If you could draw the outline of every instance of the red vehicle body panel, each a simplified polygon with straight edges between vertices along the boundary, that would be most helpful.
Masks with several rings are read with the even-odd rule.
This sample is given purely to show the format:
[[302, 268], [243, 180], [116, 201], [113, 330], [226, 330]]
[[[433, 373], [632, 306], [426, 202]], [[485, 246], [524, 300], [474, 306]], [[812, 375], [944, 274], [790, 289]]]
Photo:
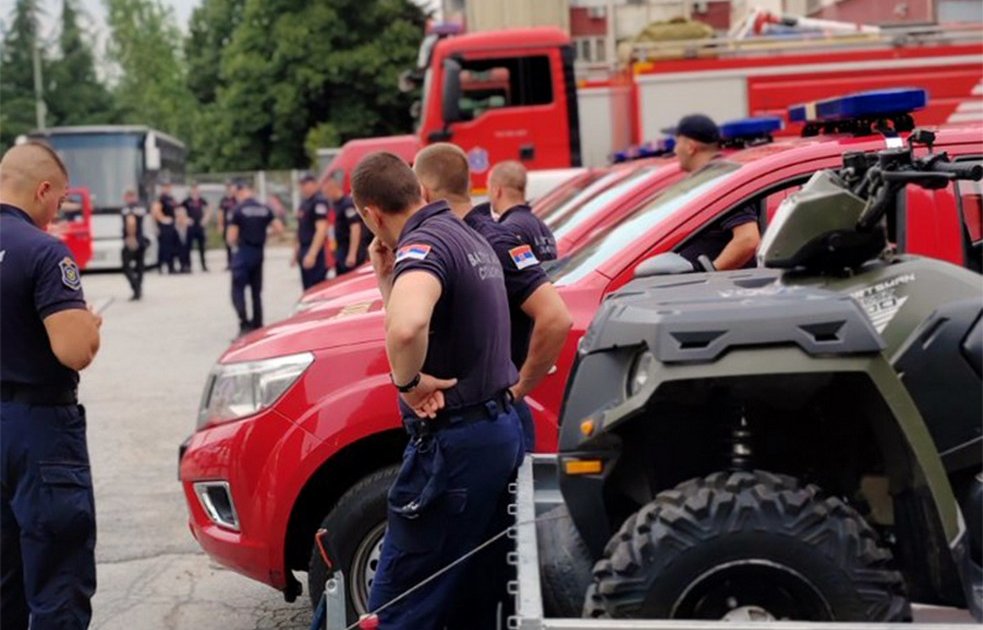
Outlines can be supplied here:
[[48, 232], [56, 236], [65, 243], [73, 255], [80, 269], [84, 270], [91, 259], [93, 246], [91, 228], [92, 206], [90, 194], [88, 188], [70, 188], [66, 194], [66, 199], [56, 218], [47, 228]]
[[[284, 588], [288, 529], [297, 501], [313, 474], [348, 449], [387, 433], [398, 434], [400, 423], [383, 342], [383, 316], [381, 300], [374, 286], [263, 329], [235, 342], [219, 361], [226, 364], [310, 351], [316, 358], [307, 371], [273, 406], [248, 418], [203, 429], [193, 435], [180, 466], [180, 476], [190, 511], [190, 527], [204, 549], [217, 561], [277, 588]], [[742, 166], [694, 194], [683, 195], [672, 213], [649, 224], [633, 224], [634, 218], [650, 215], [625, 213], [616, 228], [629, 234], [631, 239], [570, 280], [561, 269], [557, 284], [575, 322], [555, 369], [528, 399], [537, 421], [537, 443], [543, 452], [556, 449], [559, 410], [577, 346], [603, 297], [629, 281], [638, 262], [668, 250], [739, 203], [776, 185], [799, 181], [818, 169], [839, 166], [844, 150], [874, 151], [885, 147], [881, 138], [786, 140], [734, 153], [726, 159]], [[242, 532], [231, 532], [214, 526], [204, 513], [193, 490], [193, 481], [217, 479], [229, 481]], [[950, 189], [926, 195], [909, 195], [906, 213], [914, 230], [923, 231], [921, 218], [957, 230], [958, 210]], [[981, 130], [977, 127], [939, 131], [938, 150], [949, 150], [954, 156], [983, 154]], [[911, 252], [918, 247], [961, 264], [961, 240], [927, 230], [909, 242]], [[592, 240], [582, 246], [586, 256], [594, 244]], [[644, 198], [637, 207], [643, 208], [652, 199]]]
[[418, 137], [413, 135], [404, 135], [352, 140], [343, 144], [342, 149], [328, 165], [322, 174], [321, 181], [340, 172], [343, 177], [343, 186], [346, 194], [350, 194], [351, 189], [350, 176], [359, 161], [368, 154], [379, 151], [387, 151], [395, 154], [411, 164], [416, 154], [421, 147]]

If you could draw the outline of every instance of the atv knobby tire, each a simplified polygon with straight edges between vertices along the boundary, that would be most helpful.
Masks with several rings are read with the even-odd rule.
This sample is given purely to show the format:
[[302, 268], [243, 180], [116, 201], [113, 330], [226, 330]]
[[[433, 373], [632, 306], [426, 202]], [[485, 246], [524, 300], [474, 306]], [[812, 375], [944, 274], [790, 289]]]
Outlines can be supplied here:
[[712, 474], [706, 478], [690, 480], [662, 493], [627, 520], [606, 547], [603, 558], [595, 565], [583, 612], [585, 617], [604, 618], [750, 618], [888, 622], [909, 621], [911, 614], [901, 574], [891, 567], [892, 554], [878, 544], [877, 536], [864, 520], [840, 499], [820, 496], [818, 487], [802, 484], [790, 477], [759, 471]]
[[537, 538], [540, 562], [541, 583], [544, 611], [548, 617], [575, 618], [580, 616], [584, 605], [585, 592], [591, 581], [591, 573], [594, 562], [585, 543], [573, 523], [566, 505], [559, 505], [542, 515], [537, 521]]

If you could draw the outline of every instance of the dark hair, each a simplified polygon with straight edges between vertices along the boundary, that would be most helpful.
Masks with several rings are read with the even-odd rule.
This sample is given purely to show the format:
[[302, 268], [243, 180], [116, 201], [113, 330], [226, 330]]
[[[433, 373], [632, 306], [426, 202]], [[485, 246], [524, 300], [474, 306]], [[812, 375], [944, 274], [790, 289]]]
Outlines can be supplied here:
[[414, 170], [424, 184], [438, 192], [457, 197], [469, 197], [471, 185], [469, 165], [467, 156], [463, 150], [456, 145], [448, 143], [436, 143], [425, 148], [417, 154], [414, 163]]
[[370, 205], [387, 214], [397, 214], [406, 210], [413, 204], [421, 201], [420, 185], [415, 174], [401, 158], [389, 152], [377, 152], [368, 155], [359, 162], [351, 177], [353, 201], [360, 209]]

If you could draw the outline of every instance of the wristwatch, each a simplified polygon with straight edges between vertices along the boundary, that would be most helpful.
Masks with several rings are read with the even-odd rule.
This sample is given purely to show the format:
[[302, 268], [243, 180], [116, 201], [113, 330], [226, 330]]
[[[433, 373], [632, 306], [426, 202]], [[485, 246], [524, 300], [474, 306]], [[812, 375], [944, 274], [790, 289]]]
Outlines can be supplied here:
[[395, 380], [394, 376], [390, 372], [390, 378], [392, 383], [400, 393], [407, 393], [411, 391], [419, 385], [421, 378], [421, 374], [419, 373], [416, 374], [411, 381], [404, 385], [399, 385]]

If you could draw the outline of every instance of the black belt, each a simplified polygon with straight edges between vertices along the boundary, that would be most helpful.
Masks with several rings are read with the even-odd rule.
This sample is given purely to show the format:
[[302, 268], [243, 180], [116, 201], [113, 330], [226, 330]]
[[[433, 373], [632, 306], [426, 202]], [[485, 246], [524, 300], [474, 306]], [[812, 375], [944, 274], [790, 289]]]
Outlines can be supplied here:
[[13, 402], [37, 406], [63, 406], [77, 404], [77, 390], [46, 386], [29, 385], [16, 383], [4, 382], [0, 384], [0, 401], [5, 402]]
[[496, 419], [499, 415], [508, 411], [512, 405], [511, 395], [506, 391], [499, 395], [480, 403], [452, 409], [441, 410], [434, 419], [420, 418], [404, 418], [403, 422], [405, 430], [412, 436], [429, 435], [441, 430], [468, 425], [481, 421], [490, 421]]

